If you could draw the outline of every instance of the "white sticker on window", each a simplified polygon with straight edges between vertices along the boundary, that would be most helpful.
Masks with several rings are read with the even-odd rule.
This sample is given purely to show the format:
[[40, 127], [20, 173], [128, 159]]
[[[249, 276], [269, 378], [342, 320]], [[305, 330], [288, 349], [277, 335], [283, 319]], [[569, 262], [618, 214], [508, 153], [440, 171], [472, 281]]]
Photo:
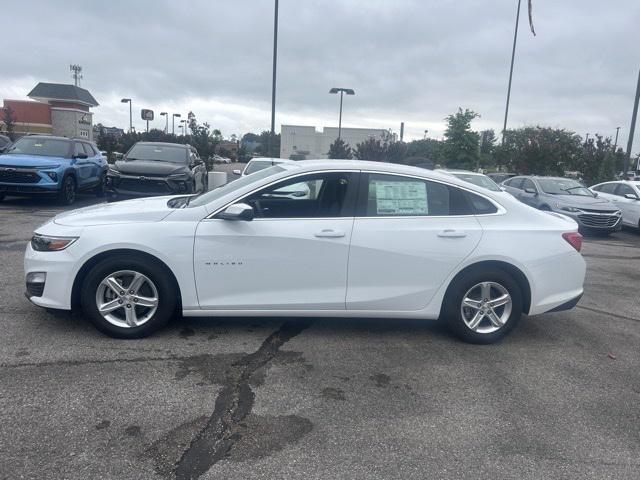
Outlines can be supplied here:
[[428, 207], [426, 183], [419, 181], [375, 181], [377, 215], [428, 215]]

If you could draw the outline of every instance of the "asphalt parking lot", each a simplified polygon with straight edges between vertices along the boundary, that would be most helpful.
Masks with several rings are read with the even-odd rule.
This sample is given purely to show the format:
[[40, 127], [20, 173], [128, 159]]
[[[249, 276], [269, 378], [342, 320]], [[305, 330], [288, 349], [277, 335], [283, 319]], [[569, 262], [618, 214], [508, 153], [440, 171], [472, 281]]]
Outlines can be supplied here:
[[[169, 328], [148, 339], [136, 341], [113, 340], [98, 333], [79, 316], [52, 314], [31, 305], [24, 297], [22, 256], [33, 229], [60, 210], [44, 200], [6, 199], [0, 206], [0, 478], [113, 479], [314, 479], [503, 478], [526, 479], [561, 478], [640, 478], [640, 262], [640, 234], [631, 231], [587, 239], [583, 250], [588, 266], [585, 295], [576, 310], [528, 318], [503, 343], [487, 347], [462, 344], [433, 322], [369, 319], [176, 319]], [[81, 196], [76, 207], [97, 201]]]

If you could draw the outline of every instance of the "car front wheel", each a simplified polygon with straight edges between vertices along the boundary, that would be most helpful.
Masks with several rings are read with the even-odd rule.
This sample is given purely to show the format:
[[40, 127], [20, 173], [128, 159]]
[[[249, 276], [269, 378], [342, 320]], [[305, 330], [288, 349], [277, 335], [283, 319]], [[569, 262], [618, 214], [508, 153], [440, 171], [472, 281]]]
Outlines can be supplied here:
[[127, 256], [108, 258], [100, 262], [92, 268], [85, 279], [81, 297], [83, 311], [98, 330], [112, 337], [129, 339], [146, 337], [161, 328], [168, 322], [175, 312], [177, 296], [176, 289], [166, 272], [162, 267], [154, 263]]
[[465, 274], [452, 285], [445, 299], [444, 312], [445, 319], [451, 331], [463, 341], [478, 344], [487, 344], [494, 343], [502, 339], [519, 322], [523, 309], [522, 293], [518, 284], [511, 275], [500, 269], [475, 270]]
[[70, 175], [68, 175], [63, 178], [61, 189], [58, 194], [58, 198], [59, 202], [63, 205], [71, 205], [75, 201], [76, 189], [76, 183], [74, 177]]

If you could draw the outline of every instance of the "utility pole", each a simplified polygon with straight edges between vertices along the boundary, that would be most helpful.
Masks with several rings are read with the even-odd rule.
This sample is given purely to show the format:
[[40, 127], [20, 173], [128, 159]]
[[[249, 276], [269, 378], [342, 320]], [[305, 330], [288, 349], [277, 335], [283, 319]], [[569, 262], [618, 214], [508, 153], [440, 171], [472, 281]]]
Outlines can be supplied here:
[[626, 156], [623, 173], [625, 180], [627, 175], [627, 172], [630, 166], [633, 143], [635, 133], [635, 129], [638, 111], [638, 107], [640, 99], [640, 70], [638, 76], [638, 80], [631, 123], [629, 133], [627, 149]]
[[614, 146], [614, 154], [617, 150], [617, 147], [619, 131], [621, 127], [616, 127], [616, 132]]
[[512, 52], [509, 76], [507, 97], [505, 111], [504, 122], [502, 134], [502, 143], [504, 146], [505, 139], [505, 135], [507, 127], [507, 123], [509, 107], [513, 72], [514, 64], [516, 47], [517, 43], [518, 29], [519, 19], [521, 4], [521, 0], [518, 0], [517, 12], [515, 28], [514, 35]]
[[268, 145], [269, 157], [273, 156], [272, 148], [273, 146], [275, 134], [275, 113], [276, 91], [277, 56], [277, 45], [278, 23], [278, 0], [275, 0], [274, 23], [273, 59], [272, 80], [272, 91], [271, 122], [271, 127]]
[[74, 79], [75, 86], [78, 87], [80, 82], [80, 81], [83, 77], [81, 74], [82, 70], [82, 66], [75, 64], [71, 64], [70, 67], [70, 71], [72, 72], [72, 76]]

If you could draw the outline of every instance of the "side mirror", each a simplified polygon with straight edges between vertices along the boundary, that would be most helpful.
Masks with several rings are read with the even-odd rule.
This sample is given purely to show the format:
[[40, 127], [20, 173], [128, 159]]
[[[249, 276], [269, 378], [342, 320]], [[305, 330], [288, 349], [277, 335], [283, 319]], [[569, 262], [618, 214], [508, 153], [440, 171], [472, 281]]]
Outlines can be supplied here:
[[237, 169], [234, 169], [233, 172], [234, 175], [239, 175], [237, 176], [241, 175], [242, 171], [241, 173], [241, 170]]
[[253, 208], [249, 205], [244, 203], [238, 203], [228, 206], [224, 211], [219, 213], [217, 217], [221, 219], [237, 221], [237, 220], [250, 221], [254, 218], [254, 212]]
[[527, 189], [526, 187], [524, 191], [527, 193], [537, 195], [537, 193], [538, 193], [536, 189], [528, 187]]
[[87, 159], [88, 157], [88, 155], [84, 153], [75, 154], [73, 158], [78, 159]]
[[637, 195], [628, 193], [624, 195], [625, 198], [635, 200], [639, 200], [638, 196]]

